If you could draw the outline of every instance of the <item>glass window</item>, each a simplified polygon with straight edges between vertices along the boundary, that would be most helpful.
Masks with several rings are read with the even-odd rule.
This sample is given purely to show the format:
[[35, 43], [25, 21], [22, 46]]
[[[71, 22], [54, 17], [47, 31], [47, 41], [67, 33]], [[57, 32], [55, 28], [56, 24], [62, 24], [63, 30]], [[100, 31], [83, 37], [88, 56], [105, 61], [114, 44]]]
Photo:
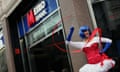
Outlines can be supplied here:
[[30, 50], [30, 56], [31, 60], [30, 61], [32, 70], [34, 71], [32, 72], [42, 72], [40, 71], [47, 72], [72, 72], [70, 66], [69, 57], [70, 59], [68, 52], [64, 52], [67, 50], [66, 46], [64, 42], [64, 35], [63, 28], [62, 24], [61, 17], [58, 11], [56, 11], [56, 12], [43, 22], [44, 23], [39, 24], [39, 26], [29, 33], [27, 37], [28, 37], [29, 46]]
[[62, 27], [62, 25], [57, 22], [60, 22], [61, 20], [61, 18], [59, 14], [58, 13], [57, 11], [56, 13], [55, 13], [42, 23], [34, 30], [28, 34], [28, 39], [29, 45], [30, 45], [35, 42], [45, 37], [50, 36], [47, 34], [52, 34], [52, 30], [53, 32], [56, 26], [59, 27], [55, 30], [61, 29]]
[[[32, 64], [33, 72], [42, 72], [40, 71], [47, 72], [71, 72], [70, 70], [70, 66], [68, 58], [69, 58], [66, 51], [65, 53], [63, 50], [66, 50], [65, 43], [64, 45], [63, 31], [61, 30], [57, 32], [54, 34], [54, 37], [53, 35], [49, 37], [45, 40], [39, 43], [35, 46], [31, 48], [30, 49], [31, 62]], [[53, 45], [56, 44], [57, 44], [57, 46]]]

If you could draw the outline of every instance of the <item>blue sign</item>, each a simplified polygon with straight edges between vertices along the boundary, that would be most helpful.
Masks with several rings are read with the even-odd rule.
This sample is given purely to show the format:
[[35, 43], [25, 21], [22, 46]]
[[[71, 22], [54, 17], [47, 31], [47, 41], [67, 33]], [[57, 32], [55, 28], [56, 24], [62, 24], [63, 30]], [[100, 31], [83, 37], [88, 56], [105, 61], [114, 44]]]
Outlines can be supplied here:
[[53, 12], [56, 8], [57, 10], [57, 4], [56, 0], [45, 0], [48, 6], [47, 5], [48, 13], [49, 13]]
[[18, 25], [19, 37], [20, 37], [24, 36], [24, 32], [23, 28], [22, 21], [18, 21], [20, 22], [16, 25]]
[[[38, 4], [34, 6], [32, 10], [34, 15], [33, 17], [32, 13], [28, 15], [32, 15], [31, 16], [27, 16], [28, 13], [23, 17], [21, 21], [18, 22], [18, 26], [19, 32], [20, 37], [24, 36], [24, 34], [29, 31], [30, 28], [35, 26], [37, 24], [43, 19], [47, 16], [52, 12], [57, 9], [57, 4], [56, 0], [44, 0], [40, 1], [39, 3], [36, 3]], [[35, 16], [35, 22], [32, 23], [35, 23], [31, 25], [33, 26], [29, 26], [30, 24], [29, 25], [30, 22], [29, 21], [33, 20], [34, 18]], [[32, 19], [30, 20], [28, 19]], [[25, 30], [25, 33], [24, 32]]]
[[57, 9], [57, 4], [56, 0], [44, 0], [42, 1], [36, 5], [33, 9], [34, 14], [36, 19], [36, 22], [38, 22], [42, 20], [43, 19], [52, 12], [56, 9]]
[[43, 18], [44, 17], [48, 14], [47, 9], [47, 3], [44, 1], [42, 1], [34, 7], [33, 10], [35, 16], [36, 22]]
[[23, 21], [24, 25], [23, 23], [24, 27], [25, 32], [28, 32], [29, 30], [29, 28], [27, 20], [27, 16], [25, 16], [23, 17]]

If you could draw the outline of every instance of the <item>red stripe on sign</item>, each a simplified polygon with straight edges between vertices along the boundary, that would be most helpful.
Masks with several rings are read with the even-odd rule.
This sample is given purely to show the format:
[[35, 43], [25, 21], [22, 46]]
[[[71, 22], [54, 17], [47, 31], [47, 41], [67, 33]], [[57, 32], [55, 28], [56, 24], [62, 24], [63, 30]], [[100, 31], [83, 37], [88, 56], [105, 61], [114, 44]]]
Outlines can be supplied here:
[[34, 10], [30, 10], [27, 14], [27, 18], [28, 26], [29, 27], [33, 26], [36, 20], [35, 21], [35, 17], [33, 11]]

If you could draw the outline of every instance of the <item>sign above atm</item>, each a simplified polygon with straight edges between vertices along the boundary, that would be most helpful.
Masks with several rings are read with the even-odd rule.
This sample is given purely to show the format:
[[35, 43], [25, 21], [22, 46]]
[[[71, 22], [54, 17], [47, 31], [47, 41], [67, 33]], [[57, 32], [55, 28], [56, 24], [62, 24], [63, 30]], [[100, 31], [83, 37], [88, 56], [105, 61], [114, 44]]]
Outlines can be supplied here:
[[40, 3], [33, 8], [33, 11], [37, 22], [39, 20], [48, 14], [47, 10], [48, 8], [47, 9], [47, 4], [46, 3], [48, 2], [42, 1]]
[[24, 36], [24, 34], [28, 33], [30, 30], [31, 29], [35, 26], [41, 22], [41, 20], [45, 19], [47, 16], [51, 14], [51, 16], [47, 18], [49, 18], [53, 15], [51, 13], [57, 9], [58, 8], [57, 4], [57, 0], [39, 0], [39, 3], [38, 1], [36, 5], [32, 7], [33, 8], [29, 10], [21, 19], [18, 23], [19, 35], [20, 37]]
[[57, 9], [57, 4], [56, 0], [43, 0], [39, 2], [27, 13], [27, 17], [28, 25], [29, 27], [33, 27], [34, 25], [38, 23], [42, 20], [52, 12], [56, 9]]

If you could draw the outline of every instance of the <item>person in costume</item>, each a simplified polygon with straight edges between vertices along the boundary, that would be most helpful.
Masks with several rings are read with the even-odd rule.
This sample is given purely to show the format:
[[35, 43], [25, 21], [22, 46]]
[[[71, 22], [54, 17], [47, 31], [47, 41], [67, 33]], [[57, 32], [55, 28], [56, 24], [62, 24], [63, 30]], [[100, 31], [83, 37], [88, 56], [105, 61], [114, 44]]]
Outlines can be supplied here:
[[[112, 66], [113, 68], [115, 64], [115, 61], [107, 56], [105, 53], [108, 49], [109, 48], [110, 48], [112, 41], [111, 39], [103, 37], [95, 36], [91, 38], [92, 33], [91, 32], [90, 28], [87, 26], [81, 26], [79, 30], [79, 35], [82, 39], [84, 41], [79, 42], [75, 42], [71, 41], [72, 36], [74, 31], [74, 27], [71, 27], [70, 30], [69, 34], [67, 35], [66, 44], [68, 44], [74, 47], [74, 48], [78, 48], [85, 53], [86, 56], [88, 61], [88, 64], [83, 65], [79, 70], [79, 72], [108, 72], [110, 68], [111, 70]], [[104, 47], [101, 49], [99, 47], [101, 43], [105, 43]]]

